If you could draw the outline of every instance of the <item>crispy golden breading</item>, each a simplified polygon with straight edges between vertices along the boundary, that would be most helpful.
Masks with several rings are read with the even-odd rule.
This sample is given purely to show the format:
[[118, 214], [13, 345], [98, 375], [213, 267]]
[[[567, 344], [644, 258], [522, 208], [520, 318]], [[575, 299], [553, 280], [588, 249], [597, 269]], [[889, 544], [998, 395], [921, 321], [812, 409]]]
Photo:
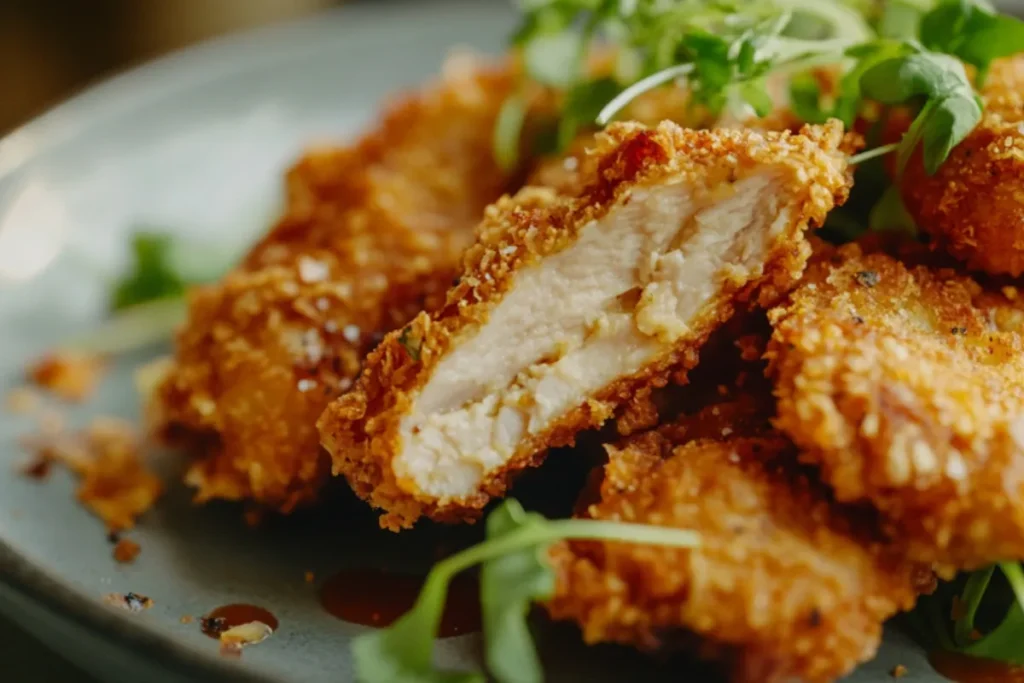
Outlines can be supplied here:
[[[418, 315], [403, 331], [390, 333], [371, 355], [355, 389], [330, 405], [319, 422], [324, 444], [356, 492], [384, 512], [382, 524], [393, 529], [408, 526], [424, 514], [440, 521], [474, 518], [489, 498], [502, 494], [512, 473], [539, 462], [547, 448], [571, 443], [579, 431], [599, 425], [639, 390], [666, 382], [673, 369], [692, 366], [702, 342], [743, 303], [772, 304], [796, 283], [810, 251], [803, 234], [847, 195], [849, 183], [839, 123], [806, 128], [803, 135], [735, 130], [691, 131], [667, 122], [654, 129], [617, 123], [600, 139], [594, 176], [579, 197], [566, 197], [547, 189], [529, 188], [490, 207], [463, 262], [463, 273], [441, 310]], [[450, 435], [465, 425], [481, 425], [478, 445]], [[581, 244], [589, 251], [581, 256], [572, 251]], [[684, 302], [685, 320], [676, 316]]]
[[557, 574], [556, 593], [546, 607], [554, 618], [578, 621], [588, 642], [613, 641], [650, 649], [677, 646], [693, 647], [701, 656], [719, 661], [736, 683], [828, 682], [838, 678], [875, 654], [885, 619], [912, 606], [918, 593], [931, 587], [930, 573], [904, 560], [899, 549], [882, 542], [873, 509], [836, 504], [811, 469], [799, 466], [794, 445], [768, 425], [770, 400], [719, 405], [609, 448], [598, 502], [588, 507], [586, 517], [697, 530], [702, 541], [695, 550], [606, 542], [563, 542], [550, 551]]
[[1020, 125], [1024, 118], [1024, 95], [1019, 86], [1024, 80], [1024, 54], [995, 64], [981, 92], [986, 108], [982, 121], [950, 155], [933, 177], [927, 175], [918, 155], [908, 166], [902, 179], [902, 195], [908, 210], [921, 228], [935, 238], [936, 245], [946, 250], [972, 268], [995, 274], [1020, 275], [1024, 270], [1024, 133]]
[[442, 298], [484, 207], [503, 192], [510, 179], [492, 161], [490, 143], [498, 109], [519, 80], [512, 66], [482, 67], [461, 57], [448, 63], [442, 80], [391, 105], [378, 128], [351, 147], [310, 151], [287, 175], [288, 208], [269, 234], [251, 250], [241, 266], [217, 284], [191, 292], [189, 321], [178, 336], [175, 363], [156, 393], [153, 410], [159, 430], [198, 447], [202, 454], [186, 477], [198, 490], [197, 498], [251, 499], [286, 512], [315, 498], [330, 466], [320, 447], [315, 422], [327, 402], [350, 387], [364, 357], [383, 335]]
[[1024, 558], [1024, 383], [1024, 305], [1014, 288], [987, 289], [955, 270], [928, 265], [925, 257], [908, 266], [887, 253], [866, 251], [861, 245], [851, 244], [838, 249], [823, 248], [788, 301], [769, 314], [775, 330], [768, 353], [779, 402], [777, 425], [804, 449], [802, 459], [822, 467], [822, 475], [841, 501], [869, 501], [884, 514], [889, 532], [918, 560], [938, 563], [942, 568], [975, 568], [994, 561]]

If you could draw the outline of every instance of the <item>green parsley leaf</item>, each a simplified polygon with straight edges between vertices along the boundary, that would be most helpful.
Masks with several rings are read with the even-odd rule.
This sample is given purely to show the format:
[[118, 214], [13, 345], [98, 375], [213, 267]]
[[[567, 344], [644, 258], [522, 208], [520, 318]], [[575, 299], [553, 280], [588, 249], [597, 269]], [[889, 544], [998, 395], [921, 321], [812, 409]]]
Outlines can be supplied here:
[[[554, 594], [555, 576], [546, 556], [547, 547], [533, 547], [510, 553], [488, 561], [482, 565], [480, 579], [486, 659], [488, 669], [494, 677], [506, 683], [540, 683], [543, 679], [541, 664], [527, 624], [526, 617], [532, 602], [549, 598]], [[487, 519], [487, 539], [493, 539], [508, 535], [531, 525], [544, 526], [548, 521], [536, 513], [527, 513], [515, 502], [497, 508]]]
[[170, 252], [172, 245], [172, 239], [169, 235], [145, 232], [134, 234], [131, 245], [133, 260], [131, 270], [115, 284], [112, 294], [111, 306], [113, 310], [118, 310], [152, 300], [180, 295], [184, 292], [186, 283], [170, 263]]

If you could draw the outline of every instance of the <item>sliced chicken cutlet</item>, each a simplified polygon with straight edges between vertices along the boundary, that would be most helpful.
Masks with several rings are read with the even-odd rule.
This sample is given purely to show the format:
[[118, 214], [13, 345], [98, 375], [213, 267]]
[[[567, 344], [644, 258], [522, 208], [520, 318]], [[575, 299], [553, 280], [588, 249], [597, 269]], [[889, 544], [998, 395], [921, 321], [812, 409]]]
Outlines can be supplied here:
[[691, 131], [667, 122], [654, 129], [628, 124], [614, 125], [599, 143], [594, 177], [579, 197], [564, 197], [551, 190], [529, 188], [490, 207], [444, 308], [420, 315], [401, 331], [390, 334], [370, 356], [355, 389], [328, 407], [319, 423], [324, 444], [357, 493], [384, 511], [382, 525], [395, 529], [413, 524], [422, 514], [442, 521], [475, 518], [490, 497], [502, 494], [511, 473], [538, 462], [547, 448], [572, 443], [577, 432], [602, 423], [638, 389], [665, 382], [673, 369], [694, 365], [697, 349], [741, 302], [773, 303], [799, 279], [809, 250], [803, 232], [847, 196], [849, 182], [839, 123], [806, 128], [802, 135], [735, 130]]
[[803, 460], [821, 467], [823, 477], [841, 501], [868, 501], [882, 512], [888, 532], [917, 560], [937, 563], [945, 571], [976, 568], [999, 560], [1024, 559], [1024, 303], [1014, 289], [985, 286], [953, 269], [930, 265], [913, 247], [902, 250], [902, 261], [887, 253], [853, 244], [840, 248], [822, 247], [799, 288], [770, 315], [775, 331], [768, 351], [779, 404], [778, 426], [803, 448]]
[[682, 648], [719, 663], [730, 681], [741, 683], [822, 683], [837, 679], [873, 656], [880, 642], [883, 620], [913, 606], [917, 594], [933, 585], [930, 572], [905, 560], [900, 550], [882, 541], [873, 509], [836, 504], [813, 470], [799, 465], [793, 443], [770, 427], [770, 394], [761, 397], [743, 396], [741, 401], [714, 406], [608, 448], [608, 456], [596, 501], [585, 508], [584, 517], [697, 530], [700, 535], [699, 548], [679, 549], [612, 542], [565, 542], [552, 547], [551, 557], [557, 576], [555, 596], [546, 606], [553, 618], [578, 621], [587, 642], [619, 642], [648, 650]]
[[151, 411], [158, 431], [195, 447], [200, 452], [187, 476], [200, 501], [212, 498], [249, 499], [285, 512], [315, 498], [331, 467], [319, 444], [315, 421], [330, 400], [350, 387], [366, 353], [389, 331], [405, 323], [421, 310], [441, 301], [485, 206], [506, 191], [510, 178], [491, 161], [490, 142], [498, 110], [519, 79], [511, 66], [482, 66], [462, 56], [449, 62], [441, 81], [390, 105], [377, 129], [351, 147], [311, 151], [288, 174], [288, 204], [284, 215], [237, 269], [219, 283], [191, 292], [188, 322], [178, 336], [173, 365], [156, 390]]

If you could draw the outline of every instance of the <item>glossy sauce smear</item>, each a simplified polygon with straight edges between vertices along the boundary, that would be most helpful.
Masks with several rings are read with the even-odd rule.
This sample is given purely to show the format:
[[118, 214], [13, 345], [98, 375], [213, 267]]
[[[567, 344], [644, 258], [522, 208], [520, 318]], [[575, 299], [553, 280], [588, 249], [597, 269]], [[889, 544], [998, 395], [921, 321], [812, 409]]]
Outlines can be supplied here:
[[957, 683], [1024, 683], [1024, 667], [1012, 665], [997, 661], [978, 658], [952, 652], [942, 651], [935, 651], [929, 657], [929, 661], [938, 673]]
[[[320, 602], [328, 613], [346, 622], [382, 628], [391, 624], [413, 607], [426, 577], [391, 573], [379, 569], [363, 568], [343, 570], [326, 581], [320, 591]], [[472, 575], [459, 575], [450, 584], [444, 613], [439, 631], [439, 637], [451, 637], [479, 631], [481, 627], [478, 580]]]

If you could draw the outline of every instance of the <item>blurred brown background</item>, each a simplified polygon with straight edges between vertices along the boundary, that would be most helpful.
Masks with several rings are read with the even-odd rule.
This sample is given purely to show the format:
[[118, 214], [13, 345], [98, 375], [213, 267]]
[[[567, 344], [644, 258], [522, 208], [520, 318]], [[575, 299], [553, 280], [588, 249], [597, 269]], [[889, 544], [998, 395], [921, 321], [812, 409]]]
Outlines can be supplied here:
[[212, 36], [305, 15], [335, 4], [340, 0], [0, 0], [0, 135], [96, 80], [170, 51]]

